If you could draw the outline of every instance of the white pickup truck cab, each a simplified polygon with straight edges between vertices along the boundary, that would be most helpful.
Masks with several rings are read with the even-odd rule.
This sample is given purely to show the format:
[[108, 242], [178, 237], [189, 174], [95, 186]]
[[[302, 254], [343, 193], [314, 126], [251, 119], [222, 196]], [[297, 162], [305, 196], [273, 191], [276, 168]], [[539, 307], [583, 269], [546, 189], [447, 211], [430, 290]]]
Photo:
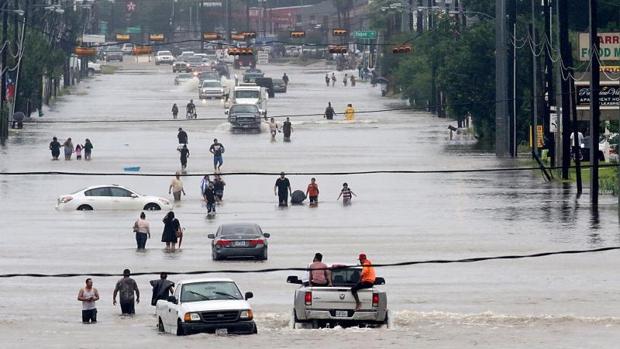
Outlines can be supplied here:
[[243, 295], [233, 280], [224, 278], [205, 278], [201, 279], [184, 280], [177, 283], [174, 294], [166, 300], [158, 300], [156, 307], [156, 313], [159, 331], [179, 335], [183, 335], [202, 332], [217, 333], [257, 334], [257, 327], [253, 319], [252, 308], [246, 300], [253, 297], [252, 292], [247, 292]]
[[289, 276], [286, 282], [301, 285], [295, 292], [291, 324], [293, 328], [303, 327], [318, 328], [340, 326], [344, 327], [357, 326], [379, 327], [383, 325], [389, 327], [389, 312], [387, 308], [387, 294], [379, 285], [385, 285], [385, 279], [377, 277], [373, 288], [358, 290], [358, 295], [362, 306], [360, 310], [355, 310], [356, 306], [355, 300], [350, 290], [358, 282], [361, 272], [361, 268], [349, 268], [343, 269], [344, 265], [335, 263], [331, 272], [332, 286], [310, 286], [307, 281], [301, 280], [296, 276]]
[[231, 95], [229, 99], [229, 103], [228, 107], [235, 104], [255, 104], [258, 108], [261, 115], [266, 118], [267, 116], [267, 102], [268, 98], [266, 90], [264, 87], [257, 86], [252, 84], [253, 85], [243, 85], [235, 86], [232, 91]]

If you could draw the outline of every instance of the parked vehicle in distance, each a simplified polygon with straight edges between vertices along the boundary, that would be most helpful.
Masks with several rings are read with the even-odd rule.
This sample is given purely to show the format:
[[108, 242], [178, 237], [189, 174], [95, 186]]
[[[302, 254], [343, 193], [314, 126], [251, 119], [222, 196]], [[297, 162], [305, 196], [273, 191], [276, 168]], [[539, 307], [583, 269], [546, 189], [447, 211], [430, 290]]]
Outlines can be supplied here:
[[269, 98], [273, 98], [275, 96], [275, 92], [274, 88], [273, 79], [268, 77], [257, 77], [254, 82], [257, 86], [260, 86], [265, 88], [267, 92], [267, 94]]
[[179, 74], [175, 77], [174, 82], [175, 85], [178, 85], [182, 83], [187, 82], [193, 79], [195, 79], [194, 78], [193, 74], [189, 73], [182, 73], [180, 74]]
[[167, 51], [158, 51], [155, 56], [155, 61], [156, 65], [165, 64], [172, 64], [174, 60], [174, 58], [171, 52], [166, 50]]
[[203, 62], [201, 57], [197, 56], [192, 56], [194, 57], [190, 57], [185, 60], [188, 65], [189, 65], [189, 68], [193, 70], [201, 67], [205, 67], [206, 65], [207, 64]]
[[274, 91], [276, 93], [286, 93], [287, 91], [287, 86], [282, 79], [278, 78], [274, 78], [273, 80], [272, 78]]
[[132, 54], [134, 46], [133, 43], [124, 43], [121, 48], [121, 50], [125, 55]]
[[248, 83], [254, 83], [257, 78], [261, 78], [264, 77], [264, 73], [260, 71], [248, 71], [244, 73], [243, 78], [243, 82]]
[[175, 61], [172, 65], [172, 69], [173, 73], [181, 72], [185, 73], [189, 73], [192, 71], [191, 70], [186, 62], [182, 61]]
[[88, 61], [88, 71], [89, 75], [93, 75], [96, 73], [100, 73], [102, 72], [101, 67], [101, 63]]
[[[239, 223], [234, 223], [230, 224], [224, 224], [220, 226], [215, 234], [209, 234], [208, 236], [212, 241], [212, 260], [219, 260], [224, 258], [245, 257], [252, 257], [263, 260], [268, 260], [268, 243], [267, 239], [270, 237], [270, 233], [263, 233], [261, 229], [257, 224]], [[243, 117], [241, 112], [237, 115]], [[253, 109], [251, 105], [248, 110]], [[258, 116], [259, 121], [261, 116]], [[232, 109], [234, 113], [237, 113]]]
[[104, 51], [103, 55], [104, 59], [106, 62], [117, 61], [122, 62], [123, 60], [123, 52], [122, 52], [120, 47], [114, 46], [110, 46]]
[[219, 98], [219, 99], [223, 98], [225, 94], [224, 89], [220, 81], [221, 80], [205, 80], [201, 82], [199, 93], [199, 98], [202, 99]]
[[159, 299], [156, 304], [156, 314], [159, 331], [178, 335], [178, 336], [204, 332], [222, 334], [232, 333], [241, 334], [257, 334], [257, 327], [254, 321], [252, 308], [247, 300], [254, 297], [252, 292], [247, 292], [243, 295], [234, 281], [226, 278], [204, 278], [198, 279], [183, 280], [176, 283], [174, 294], [166, 299]]
[[220, 81], [220, 76], [216, 71], [208, 70], [206, 71], [202, 71], [197, 73], [196, 75], [200, 82], [201, 82], [205, 80], [215, 80]]
[[97, 210], [170, 210], [174, 207], [168, 199], [159, 197], [142, 195], [124, 187], [117, 185], [100, 185], [86, 188], [71, 194], [61, 195], [57, 200], [56, 209], [65, 211], [72, 210], [82, 210], [84, 211]]
[[267, 101], [268, 97], [265, 88], [256, 85], [246, 86], [241, 85], [239, 86], [235, 86], [231, 95], [228, 102], [232, 105], [237, 104], [254, 104], [258, 106], [259, 111], [263, 117], [267, 117]]
[[359, 290], [358, 295], [362, 305], [360, 310], [356, 310], [356, 303], [350, 289], [358, 282], [361, 272], [361, 267], [344, 268], [344, 264], [335, 264], [330, 267], [332, 286], [310, 286], [307, 281], [302, 281], [296, 276], [288, 276], [287, 283], [300, 284], [299, 288], [295, 291], [292, 323], [293, 327], [304, 327], [319, 328], [340, 326], [344, 327], [353, 326], [374, 326], [378, 327], [384, 325], [389, 327], [389, 312], [387, 306], [387, 296], [386, 291], [376, 286], [385, 284], [385, 280], [377, 276], [375, 284], [372, 288]]
[[185, 61], [189, 58], [194, 56], [195, 55], [194, 51], [182, 51], [182, 53], [176, 58], [178, 59], [176, 60]]

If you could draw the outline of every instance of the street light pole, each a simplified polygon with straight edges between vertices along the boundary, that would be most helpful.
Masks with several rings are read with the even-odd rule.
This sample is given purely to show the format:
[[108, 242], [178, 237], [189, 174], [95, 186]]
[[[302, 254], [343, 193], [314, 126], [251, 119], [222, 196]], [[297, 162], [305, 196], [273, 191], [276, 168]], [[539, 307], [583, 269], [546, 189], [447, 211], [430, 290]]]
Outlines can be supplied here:
[[598, 7], [597, 0], [589, 0], [590, 36], [590, 58], [591, 62], [590, 87], [590, 162], [591, 165], [590, 170], [590, 201], [595, 210], [598, 205], [599, 179], [599, 171], [598, 167], [599, 163], [598, 152], [600, 117], [599, 94], [600, 84], [598, 28], [597, 30], [598, 18]]

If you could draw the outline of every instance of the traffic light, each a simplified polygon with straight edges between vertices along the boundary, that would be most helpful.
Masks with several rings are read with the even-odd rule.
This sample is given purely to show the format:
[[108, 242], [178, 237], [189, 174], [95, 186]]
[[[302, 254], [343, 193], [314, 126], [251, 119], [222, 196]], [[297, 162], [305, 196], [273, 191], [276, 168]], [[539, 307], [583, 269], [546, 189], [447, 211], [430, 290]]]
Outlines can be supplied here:
[[208, 41], [222, 40], [223, 39], [222, 35], [216, 32], [203, 32], [203, 40]]
[[239, 41], [243, 41], [245, 40], [245, 36], [242, 32], [241, 34], [231, 34], [231, 40]]
[[347, 53], [348, 50], [346, 46], [340, 45], [330, 45], [328, 48], [328, 52], [332, 54], [342, 54]]
[[152, 46], [145, 45], [143, 46], [135, 46], [132, 51], [132, 54], [135, 55], [148, 55], [152, 53]]
[[162, 33], [158, 34], [151, 34], [149, 35], [149, 39], [150, 41], [163, 42], [165, 39], [164, 34], [160, 34]]
[[255, 39], [256, 37], [256, 33], [254, 32], [242, 32], [242, 36], [243, 35], [245, 39]]
[[347, 35], [347, 31], [346, 29], [342, 29], [338, 28], [339, 29], [333, 29], [332, 33], [334, 37], [335, 36], [345, 36]]
[[290, 37], [293, 38], [304, 38], [305, 36], [305, 32], [303, 31], [291, 31], [290, 33]]
[[74, 49], [74, 53], [79, 57], [89, 57], [96, 56], [96, 48], [92, 47], [77, 47]]
[[409, 53], [413, 50], [412, 49], [410, 45], [399, 45], [401, 46], [397, 46], [392, 49], [392, 53], [395, 54]]
[[228, 55], [239, 56], [245, 56], [252, 55], [254, 54], [252, 48], [229, 48], [228, 51]]
[[116, 41], [121, 42], [125, 42], [130, 41], [130, 35], [128, 34], [122, 34], [118, 33], [115, 35]]

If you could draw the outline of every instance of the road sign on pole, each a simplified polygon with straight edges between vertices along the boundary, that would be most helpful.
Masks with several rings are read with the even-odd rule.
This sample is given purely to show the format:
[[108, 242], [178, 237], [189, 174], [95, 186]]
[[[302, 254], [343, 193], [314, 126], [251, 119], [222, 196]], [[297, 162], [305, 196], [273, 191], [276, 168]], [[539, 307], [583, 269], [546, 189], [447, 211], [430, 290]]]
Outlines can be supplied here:
[[377, 35], [377, 32], [375, 31], [357, 31], [353, 32], [353, 37], [357, 39], [376, 39]]

